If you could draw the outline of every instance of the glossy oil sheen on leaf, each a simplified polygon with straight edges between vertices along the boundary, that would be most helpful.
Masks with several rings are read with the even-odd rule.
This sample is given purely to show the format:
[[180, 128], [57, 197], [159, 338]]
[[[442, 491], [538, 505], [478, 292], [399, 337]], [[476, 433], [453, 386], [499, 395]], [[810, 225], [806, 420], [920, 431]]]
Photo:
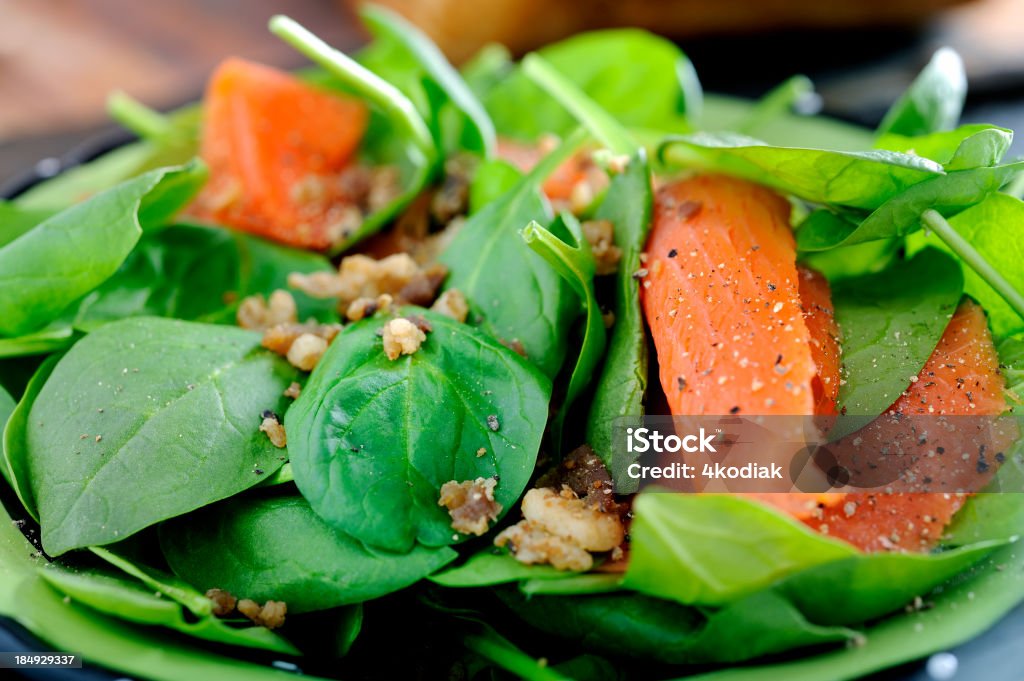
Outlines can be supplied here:
[[250, 498], [231, 500], [166, 523], [160, 529], [161, 545], [174, 572], [200, 590], [215, 587], [225, 589], [238, 596], [262, 602], [269, 599], [286, 601], [289, 613], [314, 611], [370, 600], [409, 586], [457, 557], [455, 551], [448, 547], [431, 548], [418, 546], [403, 554], [372, 549], [355, 539], [330, 527], [313, 512], [305, 500], [297, 496], [264, 499]]
[[884, 412], [912, 382], [934, 350], [959, 302], [963, 288], [963, 280], [956, 262], [949, 256], [935, 249], [929, 249], [880, 273], [838, 282], [832, 287], [835, 317], [842, 333], [843, 367], [838, 402], [850, 420], [840, 419], [831, 436], [852, 432], [859, 427], [857, 417], [874, 417]]
[[51, 556], [76, 548], [113, 543], [153, 524], [248, 489], [281, 466], [286, 456], [258, 428], [263, 410], [284, 411], [287, 401], [281, 393], [298, 375], [285, 361], [260, 348], [260, 334], [241, 329], [152, 318], [135, 318], [109, 324], [88, 335], [62, 358], [36, 399], [27, 418], [26, 435], [29, 481], [40, 515], [43, 545]]
[[432, 328], [416, 353], [389, 361], [378, 334], [387, 321], [376, 318], [348, 326], [334, 341], [285, 417], [296, 484], [318, 515], [332, 525], [369, 545], [395, 551], [409, 551], [416, 541], [435, 547], [457, 541], [448, 512], [437, 504], [443, 483], [499, 476], [494, 496], [506, 511], [514, 506], [532, 474], [548, 413], [550, 382], [516, 353], [478, 331], [441, 315], [406, 307], [406, 314], [423, 315]]
[[0, 248], [0, 335], [15, 336], [37, 329], [54, 319], [70, 303], [99, 285], [114, 273], [132, 250], [148, 220], [163, 220], [183, 205], [199, 187], [204, 176], [197, 165], [152, 171], [84, 201], [51, 217]]
[[813, 566], [848, 557], [857, 553], [853, 547], [817, 534], [781, 513], [746, 499], [721, 495], [700, 495], [663, 492], [648, 492], [638, 496], [634, 506], [635, 517], [630, 530], [631, 540], [630, 561], [623, 585], [643, 593], [688, 604], [723, 604], [759, 590], [788, 574]]

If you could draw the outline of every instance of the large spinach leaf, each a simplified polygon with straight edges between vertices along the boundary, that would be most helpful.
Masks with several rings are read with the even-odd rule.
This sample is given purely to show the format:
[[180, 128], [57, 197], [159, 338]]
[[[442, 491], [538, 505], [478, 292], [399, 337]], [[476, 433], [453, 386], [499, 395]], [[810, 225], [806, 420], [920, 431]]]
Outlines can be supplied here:
[[634, 504], [635, 517], [630, 530], [631, 539], [630, 562], [622, 585], [643, 593], [688, 604], [716, 605], [725, 603], [760, 590], [787, 574], [854, 555], [857, 551], [851, 546], [818, 534], [779, 512], [748, 499], [721, 495], [695, 495], [666, 492], [648, 492], [638, 496]]
[[[186, 612], [182, 604], [153, 591], [148, 585], [115, 570], [94, 567], [74, 569], [51, 563], [42, 567], [39, 572], [43, 579], [74, 602], [119, 619], [146, 625], [162, 626], [201, 639], [224, 644], [263, 649], [280, 653], [296, 655], [300, 652], [284, 639], [262, 627], [235, 628], [209, 612], [198, 615], [191, 611]], [[196, 596], [210, 603], [202, 594], [195, 592]]]
[[798, 248], [803, 251], [815, 251], [904, 236], [920, 229], [922, 213], [930, 208], [944, 215], [953, 215], [981, 201], [998, 190], [1024, 169], [1024, 162], [992, 167], [982, 167], [952, 172], [923, 181], [900, 192], [862, 219], [841, 216], [823, 209], [816, 211], [797, 229]]
[[[628, 128], [648, 128], [665, 132], [677, 132], [690, 129], [686, 116], [699, 114], [702, 94], [691, 64], [678, 47], [666, 40], [636, 29], [620, 29], [586, 33], [543, 48], [537, 52], [599, 105]], [[484, 103], [500, 134], [532, 142], [547, 132], [565, 136], [576, 127], [574, 117], [562, 108], [560, 103], [549, 97], [519, 69], [496, 84], [486, 93]]]
[[135, 318], [109, 324], [86, 336], [61, 359], [32, 405], [25, 426], [26, 453], [31, 490], [39, 510], [43, 545], [52, 556], [75, 548], [112, 543], [154, 523], [184, 513], [247, 489], [280, 467], [286, 457], [258, 430], [264, 410], [284, 411], [288, 400], [281, 394], [298, 375], [285, 361], [260, 348], [260, 334], [240, 329], [153, 318]]
[[550, 207], [540, 188], [543, 179], [577, 148], [581, 138], [574, 137], [544, 159], [509, 191], [470, 217], [438, 259], [450, 270], [444, 287], [459, 289], [467, 298], [471, 308], [469, 322], [502, 341], [520, 344], [527, 358], [551, 378], [557, 374], [565, 358], [567, 329], [578, 310], [579, 301], [570, 284], [560, 277], [542, 257], [533, 252], [521, 239], [518, 231], [533, 220], [546, 224], [552, 219]]
[[68, 304], [87, 293], [113, 275], [138, 241], [142, 229], [167, 219], [196, 192], [206, 175], [200, 165], [156, 170], [124, 183], [50, 217], [0, 248], [0, 335], [16, 336], [39, 328], [57, 317]]
[[859, 417], [875, 417], [891, 406], [917, 375], [937, 345], [962, 295], [963, 281], [955, 260], [936, 249], [928, 249], [880, 273], [839, 281], [832, 287], [835, 317], [842, 334], [843, 357], [842, 378], [839, 391], [839, 402], [849, 419], [840, 418], [832, 432], [833, 437], [852, 432], [865, 423]]
[[[650, 225], [652, 205], [651, 180], [644, 153], [640, 150], [630, 161], [625, 171], [613, 178], [604, 200], [594, 218], [611, 220], [615, 227], [615, 242], [622, 253], [615, 278], [614, 321], [604, 364], [597, 382], [587, 421], [586, 440], [607, 465], [613, 462], [613, 426], [616, 419], [629, 416], [642, 417], [648, 377], [648, 348], [639, 296], [639, 283], [632, 275], [642, 267], [640, 259]], [[612, 470], [613, 478], [621, 483], [629, 478]]]
[[[1018, 292], [1024, 292], [1024, 268], [1020, 267], [1024, 259], [1024, 202], [1007, 194], [995, 193], [977, 205], [970, 208], [947, 220], [950, 227], [993, 267], [1004, 280]], [[998, 339], [1024, 330], [1024, 319], [990, 284], [974, 267], [964, 266], [963, 270], [965, 291], [983, 305], [994, 333]], [[927, 246], [936, 246], [948, 252], [953, 250], [935, 233], [918, 232], [908, 242], [908, 251], [915, 252]]]
[[935, 53], [930, 61], [907, 90], [892, 106], [879, 126], [878, 134], [894, 133], [911, 136], [951, 129], [957, 124], [964, 104], [967, 87], [963, 61], [955, 51], [949, 48], [941, 48]]
[[705, 613], [699, 609], [639, 594], [624, 593], [575, 597], [546, 596], [526, 597], [511, 589], [497, 591], [503, 602], [528, 624], [550, 635], [579, 644], [584, 649], [604, 654], [672, 664], [687, 664], [717, 662], [736, 662], [802, 647], [847, 641], [855, 638], [856, 633], [843, 627], [826, 627], [810, 623], [786, 600], [771, 592], [761, 592], [744, 601], [745, 608], [730, 607]]
[[[454, 131], [448, 136], [445, 129], [438, 130], [442, 151], [465, 148], [489, 158], [495, 147], [495, 128], [483, 106], [435, 44], [420, 31], [397, 14], [378, 6], [365, 5], [360, 12], [362, 18], [375, 37], [374, 42], [360, 56], [360, 61], [373, 71], [392, 82], [399, 80], [413, 81], [421, 87], [432, 87], [440, 93], [443, 102], [441, 110], [420, 109], [424, 116], [436, 126], [444, 126], [446, 110], [443, 105], [449, 105], [460, 115], [457, 124], [449, 127]], [[426, 92], [417, 97], [428, 105], [433, 98]]]
[[38, 520], [38, 515], [29, 479], [29, 463], [27, 451], [27, 432], [28, 416], [32, 406], [62, 355], [54, 354], [43, 361], [30, 379], [21, 399], [11, 414], [2, 433], [2, 441], [0, 445], [3, 456], [2, 472], [24, 508], [34, 519]]
[[[333, 269], [329, 261], [321, 255], [280, 246], [246, 234], [225, 229], [188, 225], [175, 225], [145, 233], [135, 249], [115, 275], [81, 301], [74, 310], [73, 323], [78, 328], [92, 328], [99, 324], [132, 316], [164, 316], [192, 320], [233, 323], [239, 300], [251, 294], [268, 295], [277, 289], [287, 289], [287, 277], [290, 272], [308, 273]], [[337, 321], [336, 304], [330, 300], [316, 300], [300, 292], [294, 291], [300, 319], [314, 316], [323, 321]]]
[[332, 525], [370, 546], [408, 552], [416, 541], [433, 547], [457, 542], [447, 511], [438, 506], [439, 491], [444, 482], [498, 476], [495, 498], [506, 511], [515, 504], [532, 475], [547, 417], [550, 382], [517, 354], [486, 335], [441, 315], [408, 307], [406, 314], [422, 315], [432, 329], [416, 353], [388, 360], [378, 334], [387, 320], [373, 319], [349, 326], [334, 340], [285, 418], [296, 484], [318, 515]]
[[570, 214], [561, 214], [553, 227], [558, 232], [566, 234], [573, 243], [567, 243], [563, 237], [533, 221], [522, 230], [522, 237], [534, 252], [542, 256], [571, 286], [584, 303], [585, 311], [584, 334], [580, 351], [572, 371], [565, 395], [552, 424], [552, 438], [556, 451], [561, 451], [563, 443], [562, 437], [566, 418], [573, 404], [592, 379], [594, 371], [603, 357], [606, 344], [606, 331], [594, 288], [594, 280], [596, 265], [587, 240], [577, 219]]
[[223, 656], [167, 636], [165, 631], [135, 626], [74, 602], [66, 602], [63, 594], [51, 587], [40, 574], [42, 557], [19, 531], [9, 516], [0, 505], [0, 614], [15, 620], [57, 650], [73, 650], [82, 654], [89, 663], [157, 681], [179, 681], [183, 678], [214, 678], [225, 681], [294, 681], [292, 673]]
[[957, 129], [920, 136], [908, 136], [889, 133], [880, 137], [875, 144], [877, 148], [906, 153], [912, 153], [941, 163], [947, 171], [995, 165], [999, 163], [1009, 148], [1013, 138], [1013, 132], [1007, 129], [985, 124], [970, 124], [961, 126]]
[[660, 154], [667, 163], [688, 167], [698, 167], [739, 176], [780, 190], [811, 202], [873, 210], [907, 188], [944, 173], [942, 166], [928, 159], [901, 153], [881, 150], [854, 152], [792, 147], [771, 146], [753, 138], [727, 133], [698, 133], [667, 139]]
[[176, 574], [200, 589], [222, 588], [240, 597], [261, 601], [272, 599], [286, 602], [289, 613], [300, 613], [367, 601], [406, 587], [456, 558], [456, 552], [448, 547], [414, 547], [407, 553], [392, 553], [367, 547], [362, 542], [332, 528], [317, 516], [303, 498], [293, 496], [264, 499], [244, 498], [228, 501], [166, 523], [160, 527], [161, 545], [168, 562]]
[[738, 667], [685, 678], [689, 681], [817, 681], [823, 677], [839, 681], [856, 678], [946, 649], [969, 640], [989, 628], [1024, 599], [1024, 554], [1018, 545], [1012, 544], [994, 553], [963, 580], [948, 586], [931, 596], [929, 608], [889, 617], [867, 628], [859, 645], [795, 659], [776, 661], [756, 666]]

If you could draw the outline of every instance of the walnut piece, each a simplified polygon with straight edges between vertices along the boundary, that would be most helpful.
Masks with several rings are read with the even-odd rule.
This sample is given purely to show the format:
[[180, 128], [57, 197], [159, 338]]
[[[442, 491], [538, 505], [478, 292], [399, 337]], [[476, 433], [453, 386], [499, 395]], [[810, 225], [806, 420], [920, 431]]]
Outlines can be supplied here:
[[280, 289], [274, 291], [266, 301], [261, 294], [245, 297], [240, 304], [236, 314], [237, 323], [243, 328], [255, 330], [263, 330], [275, 325], [297, 322], [297, 306], [291, 293]]
[[391, 319], [383, 328], [383, 345], [386, 356], [393, 361], [404, 355], [410, 355], [415, 353], [426, 339], [425, 333], [413, 322], [404, 318]]
[[312, 371], [327, 349], [329, 343], [321, 337], [311, 333], [303, 333], [294, 340], [287, 352], [286, 357], [289, 363], [303, 371]]
[[217, 617], [221, 618], [226, 617], [235, 611], [237, 600], [230, 592], [217, 588], [211, 588], [205, 592], [205, 597], [212, 601], [212, 614]]
[[614, 243], [614, 224], [608, 220], [590, 220], [582, 223], [584, 235], [590, 245], [596, 264], [596, 274], [601, 275], [611, 274], [617, 271], [622, 252]]
[[441, 294], [433, 304], [430, 309], [433, 311], [451, 318], [460, 322], [465, 322], [469, 311], [468, 305], [464, 295], [457, 289], [449, 289]]
[[354, 303], [363, 299], [378, 300], [380, 296], [387, 294], [400, 304], [429, 305], [435, 298], [439, 287], [447, 274], [446, 268], [437, 264], [422, 267], [406, 252], [390, 255], [378, 260], [363, 254], [357, 254], [343, 258], [337, 272], [291, 273], [288, 278], [288, 285], [316, 298], [327, 299], [334, 298], [338, 300], [339, 310], [347, 312]]
[[593, 566], [593, 558], [591, 554], [568, 540], [549, 533], [541, 527], [524, 520], [515, 525], [508, 527], [497, 536], [494, 543], [500, 547], [508, 546], [517, 561], [528, 565], [535, 564], [549, 564], [560, 570], [587, 571]]
[[276, 447], [283, 448], [287, 446], [287, 439], [285, 429], [278, 416], [270, 412], [264, 412], [259, 430], [267, 435], [272, 444]]
[[493, 477], [485, 478], [479, 477], [472, 481], [458, 482], [454, 480], [447, 482], [441, 487], [438, 505], [446, 507], [452, 519], [451, 527], [462, 534], [484, 535], [488, 530], [490, 521], [496, 521], [503, 507], [494, 499], [494, 489], [497, 484], [497, 479]]
[[320, 324], [312, 320], [303, 324], [290, 323], [273, 326], [265, 331], [262, 341], [262, 346], [281, 356], [286, 357], [291, 364], [304, 371], [311, 371], [322, 356], [328, 346], [342, 329], [339, 324]]
[[257, 625], [272, 629], [278, 628], [284, 624], [287, 612], [287, 604], [281, 601], [268, 600], [262, 607], [254, 601], [249, 599], [241, 599], [237, 605], [238, 611]]

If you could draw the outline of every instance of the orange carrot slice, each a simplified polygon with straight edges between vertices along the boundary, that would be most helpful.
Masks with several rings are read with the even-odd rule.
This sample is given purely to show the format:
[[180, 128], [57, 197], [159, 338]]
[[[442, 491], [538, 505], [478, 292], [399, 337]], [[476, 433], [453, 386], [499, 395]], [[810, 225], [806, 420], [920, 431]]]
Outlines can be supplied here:
[[282, 71], [232, 57], [221, 64], [211, 78], [206, 92], [201, 154], [210, 169], [210, 181], [190, 211], [196, 217], [228, 225], [295, 246], [321, 250], [328, 248], [343, 235], [335, 234], [347, 201], [337, 177], [353, 158], [367, 126], [368, 110], [362, 102], [315, 88]]

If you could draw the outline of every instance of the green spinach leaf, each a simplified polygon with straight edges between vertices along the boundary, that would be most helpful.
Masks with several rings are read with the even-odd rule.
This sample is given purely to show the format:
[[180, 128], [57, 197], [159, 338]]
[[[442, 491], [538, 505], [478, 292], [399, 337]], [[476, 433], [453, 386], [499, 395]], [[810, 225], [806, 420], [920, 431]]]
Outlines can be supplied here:
[[12, 338], [0, 338], [0, 358], [15, 358], [36, 355], [43, 355], [69, 347], [76, 339], [76, 332], [67, 322], [59, 320], [41, 330]]
[[[1006, 194], [994, 193], [982, 202], [950, 218], [947, 223], [1012, 286], [1019, 292], [1024, 291], [1024, 271], [1019, 264], [1024, 261], [1024, 202]], [[980, 302], [987, 312], [992, 330], [998, 339], [1024, 330], [1024, 320], [1004, 298], [972, 266], [962, 266], [965, 292]], [[918, 232], [908, 242], [908, 252], [915, 252], [928, 246], [934, 246], [948, 252], [952, 251], [936, 233]]]
[[877, 148], [916, 155], [931, 159], [943, 165], [947, 171], [960, 170], [977, 167], [994, 166], [1001, 162], [1013, 139], [1013, 132], [1007, 129], [984, 124], [962, 125], [954, 130], [933, 133], [921, 136], [908, 136], [888, 133], [880, 137], [875, 144]]
[[967, 579], [946, 587], [931, 597], [932, 608], [889, 617], [867, 628], [861, 644], [801, 658], [777, 661], [755, 666], [739, 667], [686, 677], [687, 681], [817, 681], [822, 678], [845, 681], [914, 660], [965, 642], [989, 628], [1024, 599], [1024, 554], [1018, 544], [1011, 544], [993, 554], [969, 574]]
[[168, 218], [196, 192], [206, 176], [201, 165], [163, 169], [147, 173], [54, 215], [0, 248], [0, 335], [16, 336], [38, 329], [57, 317], [68, 304], [87, 293], [113, 275], [138, 241], [142, 229]]
[[3, 455], [3, 474], [24, 508], [32, 518], [38, 521], [39, 517], [29, 479], [29, 462], [27, 450], [27, 428], [29, 412], [42, 389], [62, 355], [54, 354], [43, 361], [30, 379], [21, 399], [11, 414], [2, 433], [2, 441], [0, 445]]
[[716, 605], [726, 603], [764, 588], [787, 574], [854, 555], [856, 551], [852, 546], [820, 535], [781, 513], [748, 499], [728, 496], [648, 492], [638, 496], [634, 504], [635, 517], [630, 530], [631, 540], [630, 562], [622, 586], [654, 596], [689, 604]]
[[842, 332], [843, 362], [838, 402], [849, 418], [840, 417], [830, 436], [835, 437], [857, 430], [863, 423], [861, 417], [873, 418], [884, 412], [912, 382], [933, 352], [960, 300], [963, 289], [963, 280], [954, 260], [937, 249], [928, 249], [880, 273], [839, 281], [832, 287], [835, 318]]
[[[300, 652], [289, 642], [263, 627], [236, 628], [208, 612], [200, 616], [190, 612], [187, 617], [181, 603], [163, 597], [141, 582], [130, 578], [114, 570], [95, 568], [72, 569], [52, 563], [41, 568], [39, 572], [44, 580], [73, 601], [110, 616], [138, 624], [161, 626], [201, 639], [223, 644], [262, 649], [295, 656]], [[196, 591], [198, 598], [204, 597]]]
[[[700, 112], [701, 90], [690, 62], [674, 43], [633, 28], [585, 33], [543, 48], [537, 52], [559, 72], [574, 83], [603, 109], [628, 128], [646, 128], [667, 132], [677, 132], [690, 129], [686, 116]], [[531, 142], [546, 133], [566, 135], [576, 128], [574, 117], [563, 109], [560, 103], [547, 96], [520, 70], [515, 70], [510, 76], [495, 84], [486, 95], [484, 103], [500, 134]]]
[[247, 489], [278, 469], [286, 458], [258, 428], [264, 410], [283, 412], [288, 403], [282, 392], [298, 375], [285, 361], [260, 348], [260, 334], [240, 329], [153, 318], [135, 318], [108, 324], [85, 337], [62, 358], [31, 406], [24, 429], [30, 486], [40, 514], [43, 545], [51, 556], [76, 548], [113, 543], [159, 521], [184, 513]]
[[[415, 27], [393, 12], [378, 6], [368, 5], [362, 8], [360, 15], [376, 38], [369, 50], [387, 50], [390, 41], [408, 54], [420, 69], [419, 80], [428, 79], [443, 95], [443, 100], [461, 114], [461, 122], [465, 123], [465, 132], [456, 141], [462, 144], [446, 144], [442, 137], [442, 151], [462, 147], [490, 158], [496, 146], [494, 124], [480, 102], [434, 43]], [[385, 78], [389, 74], [382, 68], [374, 69], [372, 61], [367, 65]], [[442, 118], [444, 111], [426, 111], [425, 115]], [[407, 71], [401, 77], [408, 78], [412, 75]]]
[[[639, 296], [639, 283], [632, 275], [642, 267], [640, 259], [650, 226], [652, 205], [651, 179], [645, 155], [642, 149], [631, 158], [624, 172], [614, 177], [602, 203], [596, 212], [595, 219], [608, 219], [615, 225], [615, 242], [622, 252], [618, 270], [615, 275], [614, 322], [603, 367], [600, 372], [587, 420], [586, 440], [607, 465], [613, 463], [613, 426], [616, 419], [629, 416], [643, 416], [648, 375], [648, 346]], [[613, 480], [629, 480], [621, 471], [612, 471]]]
[[367, 601], [406, 587], [458, 557], [455, 551], [447, 547], [431, 548], [418, 546], [403, 554], [391, 553], [371, 548], [344, 533], [334, 530], [316, 515], [305, 500], [297, 496], [264, 499], [242, 498], [228, 501], [166, 523], [160, 527], [161, 545], [169, 564], [177, 575], [200, 589], [223, 588], [238, 596], [260, 601], [271, 599], [285, 601], [290, 613], [307, 612]]
[[522, 241], [518, 230], [533, 220], [547, 224], [552, 219], [550, 206], [541, 190], [540, 184], [562, 161], [574, 152], [582, 140], [576, 135], [546, 157], [511, 190], [487, 205], [468, 219], [438, 259], [450, 269], [444, 288], [456, 288], [465, 295], [470, 305], [469, 322], [502, 341], [521, 345], [526, 357], [550, 377], [554, 377], [562, 366], [567, 347], [566, 330], [578, 311], [578, 299], [572, 287]]
[[[225, 229], [182, 224], [145, 233], [135, 249], [115, 275], [79, 303], [74, 312], [73, 323], [78, 328], [93, 328], [97, 325], [131, 316], [164, 316], [192, 320], [233, 323], [239, 300], [254, 293], [268, 295], [277, 289], [287, 289], [287, 278], [290, 272], [308, 273], [333, 270], [329, 261], [321, 255], [284, 247], [246, 234]], [[338, 321], [334, 301], [313, 299], [299, 291], [293, 291], [301, 320], [313, 316], [324, 322]]]
[[547, 416], [551, 383], [517, 354], [486, 335], [447, 317], [415, 308], [405, 308], [405, 314], [421, 315], [432, 328], [416, 353], [388, 360], [379, 334], [386, 320], [373, 319], [350, 325], [334, 340], [285, 418], [296, 484], [319, 517], [368, 545], [394, 551], [409, 551], [417, 541], [432, 547], [456, 542], [448, 512], [437, 504], [443, 483], [498, 476], [495, 498], [506, 511], [515, 504], [532, 475]]
[[967, 87], [963, 61], [955, 51], [949, 48], [942, 48], [935, 52], [930, 61], [906, 91], [892, 106], [879, 125], [878, 134], [893, 133], [910, 136], [921, 135], [954, 128], [959, 120], [963, 108]]
[[881, 150], [854, 152], [807, 148], [772, 146], [755, 139], [730, 133], [699, 133], [691, 135], [670, 137], [663, 143], [660, 155], [666, 163], [686, 167], [697, 167], [739, 176], [774, 188], [811, 202], [872, 210], [911, 186], [943, 174], [942, 166], [928, 159], [901, 153]]
[[576, 363], [572, 371], [564, 399], [552, 424], [552, 436], [556, 451], [562, 450], [562, 438], [566, 417], [571, 407], [591, 380], [594, 372], [603, 357], [606, 344], [606, 333], [602, 314], [597, 301], [594, 289], [594, 280], [596, 265], [587, 240], [577, 219], [570, 214], [561, 214], [554, 226], [556, 230], [567, 233], [574, 243], [567, 243], [564, 239], [533, 221], [522, 230], [522, 237], [534, 252], [542, 256], [573, 288], [584, 304], [586, 318], [582, 343]]
[[839, 219], [827, 210], [816, 210], [797, 230], [797, 244], [800, 251], [819, 251], [836, 247], [904, 236], [920, 229], [922, 212], [932, 209], [943, 215], [953, 215], [980, 202], [997, 191], [1024, 169], [1024, 162], [1013, 164], [956, 171], [927, 180], [908, 188], [894, 196], [861, 220]]

